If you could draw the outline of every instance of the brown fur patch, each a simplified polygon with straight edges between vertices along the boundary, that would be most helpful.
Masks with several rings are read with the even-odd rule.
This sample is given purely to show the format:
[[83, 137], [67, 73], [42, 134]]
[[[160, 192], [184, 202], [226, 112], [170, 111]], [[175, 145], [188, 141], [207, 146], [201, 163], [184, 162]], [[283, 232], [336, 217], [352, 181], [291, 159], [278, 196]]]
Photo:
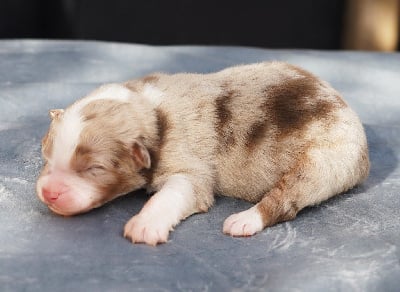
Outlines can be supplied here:
[[258, 144], [262, 143], [264, 138], [266, 137], [268, 128], [268, 122], [267, 118], [265, 118], [260, 121], [258, 121], [252, 124], [249, 129], [247, 133], [247, 138], [246, 136], [245, 143], [246, 147], [250, 150], [254, 149]]
[[333, 103], [328, 101], [322, 100], [318, 98], [319, 88], [314, 78], [304, 77], [285, 80], [276, 85], [267, 87], [264, 92], [268, 97], [268, 101], [265, 105], [267, 112], [271, 114], [272, 122], [277, 128], [278, 134], [278, 138], [284, 138], [294, 132], [302, 133], [305, 129], [307, 125], [316, 120], [325, 119], [330, 118], [329, 113], [333, 111], [334, 107]]
[[127, 192], [131, 190], [132, 183], [137, 177], [132, 176], [133, 164], [132, 159], [125, 145], [120, 141], [114, 141], [112, 149], [103, 149], [106, 151], [101, 151], [101, 149], [96, 152], [89, 146], [82, 144], [77, 146], [74, 154], [71, 159], [70, 164], [71, 169], [75, 171], [78, 175], [86, 180], [91, 181], [102, 194], [104, 194], [104, 201], [108, 201], [108, 199], [116, 194]]
[[231, 110], [227, 107], [227, 105], [229, 101], [232, 97], [233, 95], [233, 91], [229, 91], [221, 95], [216, 98], [216, 110], [218, 121], [216, 126], [219, 131], [222, 131], [229, 121], [230, 122], [232, 119], [232, 114]]
[[100, 192], [104, 194], [104, 200], [106, 201], [116, 195], [130, 191], [135, 187], [143, 186], [144, 180], [137, 172], [137, 168], [131, 154], [131, 146], [126, 138], [124, 142], [120, 139], [122, 135], [135, 138], [134, 132], [131, 132], [131, 122], [129, 119], [132, 109], [131, 104], [113, 100], [96, 100], [83, 107], [80, 112], [83, 120], [91, 122], [85, 123], [79, 138], [79, 144], [75, 150], [70, 162], [70, 168], [75, 171], [77, 175], [91, 182]]
[[76, 173], [80, 174], [84, 172], [89, 167], [93, 160], [92, 157], [92, 148], [91, 150], [88, 146], [82, 145], [78, 145], [75, 150], [70, 162], [71, 169], [75, 171]]
[[294, 135], [298, 137], [304, 133], [308, 125], [314, 121], [321, 120], [325, 120], [327, 127], [335, 116], [331, 114], [335, 109], [347, 106], [338, 94], [335, 101], [330, 101], [322, 99], [325, 94], [322, 89], [327, 87], [316, 77], [310, 73], [302, 69], [292, 65], [286, 65], [299, 76], [293, 77], [285, 76], [274, 85], [270, 85], [263, 90], [266, 100], [260, 106], [261, 110], [265, 113], [264, 117], [254, 123], [249, 127], [245, 140], [245, 144], [249, 150], [255, 149], [257, 145], [261, 145], [268, 135], [273, 135], [278, 141], [290, 136]]
[[278, 187], [271, 190], [263, 200], [256, 205], [262, 220], [264, 226], [271, 226], [277, 223], [294, 219], [299, 211], [299, 207], [297, 205], [295, 201], [289, 200], [287, 195], [285, 193], [286, 189], [281, 189]]
[[304, 146], [304, 154], [299, 156], [297, 162], [288, 170], [282, 176], [276, 184], [274, 188], [268, 192], [262, 200], [257, 204], [257, 208], [259, 211], [263, 222], [265, 226], [270, 226], [280, 222], [291, 220], [295, 218], [300, 209], [297, 203], [298, 202], [298, 195], [303, 191], [298, 189], [302, 184], [307, 183], [307, 173], [305, 172], [306, 166], [309, 162], [306, 150], [313, 146], [310, 144]]
[[217, 97], [215, 101], [216, 113], [216, 117], [217, 119], [215, 127], [217, 132], [221, 147], [220, 151], [224, 151], [236, 143], [236, 140], [234, 136], [233, 130], [230, 124], [232, 120], [233, 116], [231, 111], [229, 107], [230, 100], [236, 95], [235, 91], [231, 89], [227, 89], [228, 85], [226, 84], [222, 86], [223, 93]]
[[166, 114], [161, 110], [157, 109], [156, 108], [157, 125], [159, 141], [158, 146], [160, 148], [162, 148], [163, 144], [164, 144], [166, 139], [166, 135], [171, 126]]
[[161, 109], [156, 109], [157, 125], [157, 129], [158, 133], [157, 135], [158, 139], [156, 147], [153, 149], [148, 149], [150, 155], [151, 161], [151, 169], [142, 169], [141, 173], [145, 177], [147, 184], [151, 184], [153, 180], [153, 176], [155, 171], [158, 167], [161, 153], [163, 147], [166, 141], [166, 137], [171, 127], [170, 121], [165, 113]]

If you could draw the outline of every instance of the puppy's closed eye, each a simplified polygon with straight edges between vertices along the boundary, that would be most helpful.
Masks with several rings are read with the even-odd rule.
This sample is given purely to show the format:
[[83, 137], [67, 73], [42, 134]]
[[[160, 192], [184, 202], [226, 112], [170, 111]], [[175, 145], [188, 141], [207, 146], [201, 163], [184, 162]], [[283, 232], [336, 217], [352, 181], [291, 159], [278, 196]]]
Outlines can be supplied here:
[[106, 168], [103, 166], [99, 164], [92, 164], [94, 165], [90, 165], [86, 168], [79, 172], [82, 174], [82, 173], [87, 174], [94, 176], [97, 176], [105, 173], [106, 172]]
[[99, 165], [95, 164], [90, 166], [85, 170], [88, 171], [101, 170], [105, 170], [105, 167], [101, 165]]

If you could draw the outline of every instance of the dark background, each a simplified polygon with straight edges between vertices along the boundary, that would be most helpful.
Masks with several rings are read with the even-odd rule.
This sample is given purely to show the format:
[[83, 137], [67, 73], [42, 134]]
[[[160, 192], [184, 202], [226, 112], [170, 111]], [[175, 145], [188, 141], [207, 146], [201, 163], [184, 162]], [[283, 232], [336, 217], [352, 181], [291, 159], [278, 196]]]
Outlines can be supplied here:
[[2, 0], [0, 6], [0, 38], [41, 38], [101, 40], [155, 44], [193, 44], [238, 45], [277, 48], [341, 49], [345, 0], [291, 0], [229, 1], [219, 0], [207, 1], [180, 0], [170, 1], [155, 0], [137, 1], [115, 0], [111, 1], [103, 0]]

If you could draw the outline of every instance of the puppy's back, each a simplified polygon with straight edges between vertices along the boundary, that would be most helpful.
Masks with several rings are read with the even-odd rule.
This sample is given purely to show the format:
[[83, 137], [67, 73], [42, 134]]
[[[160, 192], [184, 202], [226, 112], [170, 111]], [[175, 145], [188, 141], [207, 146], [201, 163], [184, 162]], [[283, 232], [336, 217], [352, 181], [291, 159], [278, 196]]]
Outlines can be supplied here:
[[368, 158], [362, 166], [357, 165], [357, 159], [367, 153], [366, 139], [359, 119], [330, 85], [304, 70], [286, 63], [274, 62], [229, 68], [216, 74], [224, 91], [216, 97], [215, 106], [216, 118], [215, 122], [218, 142], [216, 157], [217, 191], [226, 194], [256, 202], [270, 189], [274, 186], [283, 175], [298, 164], [310, 150], [327, 146], [333, 148], [338, 144], [358, 145], [353, 158], [349, 157], [349, 169], [362, 169], [347, 185], [347, 189], [366, 177], [369, 167]]
[[[366, 141], [361, 124], [356, 115], [348, 107], [337, 92], [326, 83], [303, 69], [282, 62], [272, 62], [232, 67], [216, 73], [208, 74], [181, 74], [169, 75], [159, 74], [144, 78], [144, 83], [148, 84], [162, 96], [157, 107], [167, 125], [164, 142], [161, 152], [159, 173], [168, 173], [174, 169], [183, 169], [213, 182], [212, 186], [216, 192], [256, 202], [270, 189], [274, 186], [282, 175], [298, 163], [301, 156], [312, 148], [324, 143], [352, 143], [350, 135], [336, 130], [348, 126], [356, 132], [358, 138], [355, 142], [366, 149]], [[364, 169], [370, 167], [365, 164]]]

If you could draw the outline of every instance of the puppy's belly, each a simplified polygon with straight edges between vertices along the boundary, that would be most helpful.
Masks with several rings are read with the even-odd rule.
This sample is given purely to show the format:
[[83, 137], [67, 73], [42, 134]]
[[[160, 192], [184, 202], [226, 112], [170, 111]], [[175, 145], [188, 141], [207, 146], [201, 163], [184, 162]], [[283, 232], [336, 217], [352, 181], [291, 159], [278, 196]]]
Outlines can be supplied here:
[[225, 183], [219, 184], [216, 191], [217, 194], [229, 197], [237, 198], [245, 200], [250, 202], [255, 203], [259, 202], [272, 187], [272, 185], [267, 187], [263, 188], [258, 187], [257, 183], [250, 185], [250, 184], [246, 187], [241, 184], [244, 182], [237, 182], [236, 186], [232, 184], [232, 185]]
[[[259, 202], [271, 188], [275, 185], [279, 178], [280, 172], [274, 164], [265, 157], [261, 160], [254, 157], [250, 159], [241, 153], [237, 153], [230, 155], [227, 153], [224, 157], [220, 157], [216, 170], [216, 192], [221, 195], [243, 199], [252, 202]], [[235, 156], [235, 160], [231, 158]]]

